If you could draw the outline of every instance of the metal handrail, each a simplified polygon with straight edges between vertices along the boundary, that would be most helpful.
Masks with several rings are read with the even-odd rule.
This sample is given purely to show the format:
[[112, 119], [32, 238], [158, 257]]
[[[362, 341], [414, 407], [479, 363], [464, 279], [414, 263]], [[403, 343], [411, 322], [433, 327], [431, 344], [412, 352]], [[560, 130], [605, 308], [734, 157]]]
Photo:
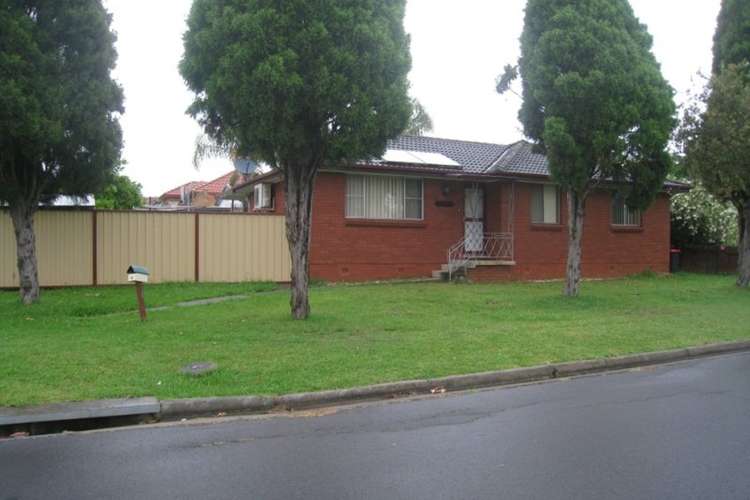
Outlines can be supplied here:
[[481, 250], [467, 250], [467, 247], [473, 248], [477, 248], [476, 241], [470, 241], [475, 245], [466, 245], [469, 241], [465, 238], [450, 247], [448, 251], [448, 270], [449, 280], [452, 280], [452, 274], [459, 269], [467, 267], [471, 262], [479, 260], [503, 260], [514, 261], [514, 239], [512, 233], [485, 233], [482, 238]]

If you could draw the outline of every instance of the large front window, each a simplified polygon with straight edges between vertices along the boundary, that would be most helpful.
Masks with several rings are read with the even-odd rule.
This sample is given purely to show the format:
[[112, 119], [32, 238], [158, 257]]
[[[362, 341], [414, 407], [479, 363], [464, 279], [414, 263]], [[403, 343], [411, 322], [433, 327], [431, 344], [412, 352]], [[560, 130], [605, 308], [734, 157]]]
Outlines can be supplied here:
[[423, 184], [421, 179], [390, 176], [348, 175], [346, 191], [346, 217], [360, 219], [393, 220], [423, 220]]

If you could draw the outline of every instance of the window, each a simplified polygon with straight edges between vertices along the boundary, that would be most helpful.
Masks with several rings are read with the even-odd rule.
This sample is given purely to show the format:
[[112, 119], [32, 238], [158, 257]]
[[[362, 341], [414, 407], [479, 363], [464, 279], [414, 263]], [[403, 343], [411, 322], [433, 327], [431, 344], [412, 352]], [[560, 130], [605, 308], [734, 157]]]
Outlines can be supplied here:
[[421, 179], [387, 176], [348, 175], [347, 179], [346, 196], [346, 217], [351, 218], [385, 220], [423, 220], [423, 184]]
[[272, 208], [271, 184], [263, 184], [256, 184], [254, 187], [253, 198], [254, 196], [254, 209], [268, 209]]
[[623, 196], [616, 195], [613, 200], [612, 217], [612, 224], [619, 226], [641, 226], [641, 211], [639, 210], [628, 207]]
[[533, 224], [560, 224], [560, 191], [558, 187], [554, 185], [535, 185], [532, 190], [531, 205], [531, 220]]

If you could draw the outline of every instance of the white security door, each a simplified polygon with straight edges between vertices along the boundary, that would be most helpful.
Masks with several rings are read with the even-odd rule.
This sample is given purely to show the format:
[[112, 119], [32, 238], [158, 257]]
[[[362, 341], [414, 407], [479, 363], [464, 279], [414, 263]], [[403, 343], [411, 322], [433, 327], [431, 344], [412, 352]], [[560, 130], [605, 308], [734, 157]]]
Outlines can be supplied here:
[[482, 188], [478, 187], [470, 187], [465, 189], [465, 252], [479, 253], [483, 251], [484, 235], [484, 192]]

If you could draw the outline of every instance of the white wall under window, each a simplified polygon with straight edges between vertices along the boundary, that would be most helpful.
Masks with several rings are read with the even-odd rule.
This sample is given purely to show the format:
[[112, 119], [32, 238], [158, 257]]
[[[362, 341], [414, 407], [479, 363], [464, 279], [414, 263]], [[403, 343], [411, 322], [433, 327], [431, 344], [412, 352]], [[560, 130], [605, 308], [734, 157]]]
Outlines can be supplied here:
[[531, 208], [531, 221], [535, 224], [560, 224], [560, 191], [558, 187], [554, 185], [532, 185]]
[[346, 217], [358, 219], [393, 220], [423, 220], [423, 180], [404, 177], [369, 175], [347, 175], [346, 192]]

